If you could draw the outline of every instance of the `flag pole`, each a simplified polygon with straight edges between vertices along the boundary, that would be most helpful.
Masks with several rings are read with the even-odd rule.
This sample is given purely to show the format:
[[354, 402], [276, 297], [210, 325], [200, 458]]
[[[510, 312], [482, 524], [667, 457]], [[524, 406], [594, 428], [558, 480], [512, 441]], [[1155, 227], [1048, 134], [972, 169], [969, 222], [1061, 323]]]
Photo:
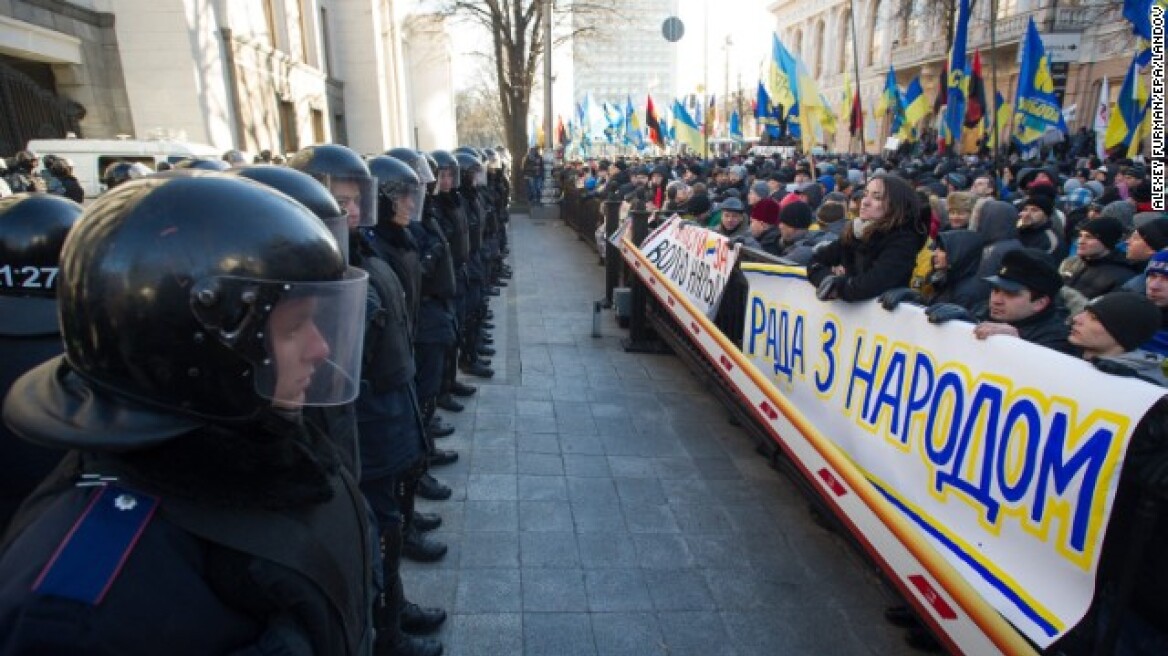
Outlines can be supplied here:
[[991, 128], [993, 132], [994, 145], [993, 154], [993, 167], [995, 186], [997, 183], [1001, 136], [998, 121], [997, 99], [998, 95], [997, 86], [997, 63], [996, 40], [996, 31], [995, 27], [997, 10], [997, 0], [990, 0], [990, 15], [989, 19], [991, 63], [991, 99], [989, 103], [991, 115]]
[[[858, 45], [859, 39], [856, 29], [856, 24], [854, 0], [849, 0], [849, 7], [851, 23], [853, 50], [853, 64], [855, 80], [854, 97], [861, 100], [857, 101], [849, 97], [848, 102], [851, 107], [851, 111], [848, 115], [852, 117], [849, 123], [856, 121], [854, 115], [858, 106], [862, 118], [863, 113], [862, 104], [862, 94], [860, 93], [861, 81], [859, 76], [858, 55]], [[861, 117], [859, 138], [860, 142], [860, 152], [865, 154], [866, 148], [863, 132], [863, 122]], [[852, 126], [849, 125], [849, 132]]]
[[[709, 24], [709, 2], [703, 2], [705, 12], [703, 26], [703, 87], [704, 97], [699, 102], [705, 105], [709, 92]], [[709, 140], [708, 133], [706, 129], [705, 122], [701, 125], [702, 134], [703, 158], [708, 160], [709, 156]], [[709, 121], [707, 116], [705, 121]]]

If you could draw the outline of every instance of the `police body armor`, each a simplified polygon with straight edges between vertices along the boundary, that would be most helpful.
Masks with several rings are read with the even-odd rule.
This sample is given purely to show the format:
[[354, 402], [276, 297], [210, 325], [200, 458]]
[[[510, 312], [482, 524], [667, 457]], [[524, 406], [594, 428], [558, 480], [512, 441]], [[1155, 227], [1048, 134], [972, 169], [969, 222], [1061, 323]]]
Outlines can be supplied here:
[[483, 210], [476, 191], [472, 190], [460, 190], [458, 193], [461, 199], [467, 220], [469, 253], [473, 255], [481, 249], [483, 236]]
[[408, 312], [406, 293], [400, 281], [390, 265], [379, 257], [367, 256], [362, 257], [358, 265], [369, 274], [370, 287], [376, 294], [381, 306], [370, 310], [367, 320], [362, 377], [371, 384], [373, 391], [380, 394], [413, 381], [416, 371], [412, 348], [413, 325]]
[[421, 289], [423, 297], [433, 297], [445, 300], [453, 299], [457, 292], [453, 260], [450, 246], [435, 217], [427, 210], [415, 231], [415, 240], [419, 245], [421, 255], [420, 262], [422, 273]]
[[450, 246], [454, 269], [457, 271], [466, 265], [470, 254], [467, 216], [456, 192], [442, 192], [435, 197], [436, 218]]
[[410, 328], [410, 339], [413, 340], [417, 326], [419, 305], [421, 300], [421, 287], [422, 275], [417, 247], [409, 231], [401, 227], [379, 225], [372, 229], [373, 237], [370, 244], [377, 256], [389, 264], [402, 286], [405, 296]]

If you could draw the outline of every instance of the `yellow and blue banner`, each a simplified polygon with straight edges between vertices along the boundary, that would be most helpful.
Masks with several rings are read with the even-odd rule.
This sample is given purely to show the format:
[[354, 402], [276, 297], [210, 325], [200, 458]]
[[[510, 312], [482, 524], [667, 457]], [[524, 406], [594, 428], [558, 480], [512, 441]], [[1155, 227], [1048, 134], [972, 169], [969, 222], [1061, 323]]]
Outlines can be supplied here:
[[747, 264], [740, 267], [749, 284], [741, 349], [759, 375], [857, 467], [868, 481], [983, 599], [1042, 649], [1072, 629], [1091, 607], [1100, 556], [1127, 448], [1138, 423], [1166, 390], [1143, 380], [1106, 375], [1084, 361], [1013, 338], [974, 339], [967, 323], [930, 324], [921, 308], [904, 304], [890, 314], [873, 301], [858, 303], [820, 302], [799, 268]]
[[1110, 113], [1104, 138], [1104, 144], [1107, 151], [1120, 150], [1125, 157], [1134, 157], [1138, 152], [1141, 134], [1141, 127], [1146, 120], [1149, 104], [1148, 91], [1139, 72], [1138, 55], [1131, 63], [1113, 110]]
[[780, 41], [777, 35], [772, 34], [772, 58], [770, 62], [767, 91], [773, 103], [782, 106], [781, 112], [784, 117], [792, 112], [798, 112], [798, 80], [796, 60]]
[[1048, 129], [1056, 129], [1065, 134], [1067, 129], [1059, 101], [1056, 97], [1048, 59], [1034, 20], [1030, 17], [1023, 45], [1023, 52], [1015, 98], [1014, 132], [1013, 137], [1021, 145], [1028, 146], [1040, 139]]
[[896, 134], [900, 131], [904, 121], [904, 114], [903, 99], [897, 84], [895, 72], [891, 64], [886, 77], [885, 85], [873, 114], [879, 118], [891, 112], [891, 127], [890, 134]]
[[672, 127], [675, 140], [687, 146], [696, 153], [702, 153], [704, 146], [701, 132], [695, 120], [689, 115], [681, 101], [675, 100], [672, 109], [673, 116]]

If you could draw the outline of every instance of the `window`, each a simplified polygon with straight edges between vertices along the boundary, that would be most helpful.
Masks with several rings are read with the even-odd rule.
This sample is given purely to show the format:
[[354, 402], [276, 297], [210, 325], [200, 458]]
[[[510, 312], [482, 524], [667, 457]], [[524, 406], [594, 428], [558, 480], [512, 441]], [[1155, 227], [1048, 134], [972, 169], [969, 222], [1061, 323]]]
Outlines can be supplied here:
[[325, 133], [324, 114], [322, 110], [312, 109], [311, 115], [314, 143], [321, 144], [327, 141]]
[[278, 108], [281, 148], [282, 153], [290, 153], [299, 149], [297, 124], [297, 118], [294, 104], [287, 101], [277, 100]]
[[822, 77], [823, 70], [824, 54], [826, 50], [825, 33], [825, 26], [824, 22], [821, 18], [816, 24], [815, 31], [815, 40], [814, 42], [815, 56], [814, 77], [818, 78]]
[[880, 0], [874, 0], [872, 7], [872, 11], [868, 22], [871, 28], [867, 61], [868, 66], [875, 65], [880, 54], [883, 48], [885, 36], [884, 32], [885, 24], [883, 8], [883, 2]]
[[324, 67], [325, 74], [331, 77], [333, 74], [333, 63], [331, 49], [330, 34], [328, 16], [328, 10], [324, 7], [320, 7], [320, 17], [321, 45], [323, 52], [322, 62]]

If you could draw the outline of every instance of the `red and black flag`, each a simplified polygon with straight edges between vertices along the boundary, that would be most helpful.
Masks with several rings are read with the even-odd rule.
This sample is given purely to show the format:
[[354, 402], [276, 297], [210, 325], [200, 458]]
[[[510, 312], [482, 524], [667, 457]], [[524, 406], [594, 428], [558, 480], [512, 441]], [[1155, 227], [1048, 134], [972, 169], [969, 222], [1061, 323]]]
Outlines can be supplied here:
[[942, 113], [942, 108], [947, 105], [948, 93], [948, 62], [947, 60], [943, 62], [942, 70], [939, 78], [938, 91], [934, 103], [933, 112], [936, 116]]
[[561, 115], [557, 115], [556, 141], [562, 146], [567, 143], [567, 134], [563, 120]]
[[664, 137], [657, 114], [654, 107], [651, 96], [648, 96], [646, 110], [646, 124], [651, 142], [661, 147], [665, 146]]
[[982, 74], [980, 51], [975, 51], [966, 97], [966, 111], [964, 119], [964, 127], [973, 129], [981, 125], [986, 113], [986, 98], [985, 87]]

